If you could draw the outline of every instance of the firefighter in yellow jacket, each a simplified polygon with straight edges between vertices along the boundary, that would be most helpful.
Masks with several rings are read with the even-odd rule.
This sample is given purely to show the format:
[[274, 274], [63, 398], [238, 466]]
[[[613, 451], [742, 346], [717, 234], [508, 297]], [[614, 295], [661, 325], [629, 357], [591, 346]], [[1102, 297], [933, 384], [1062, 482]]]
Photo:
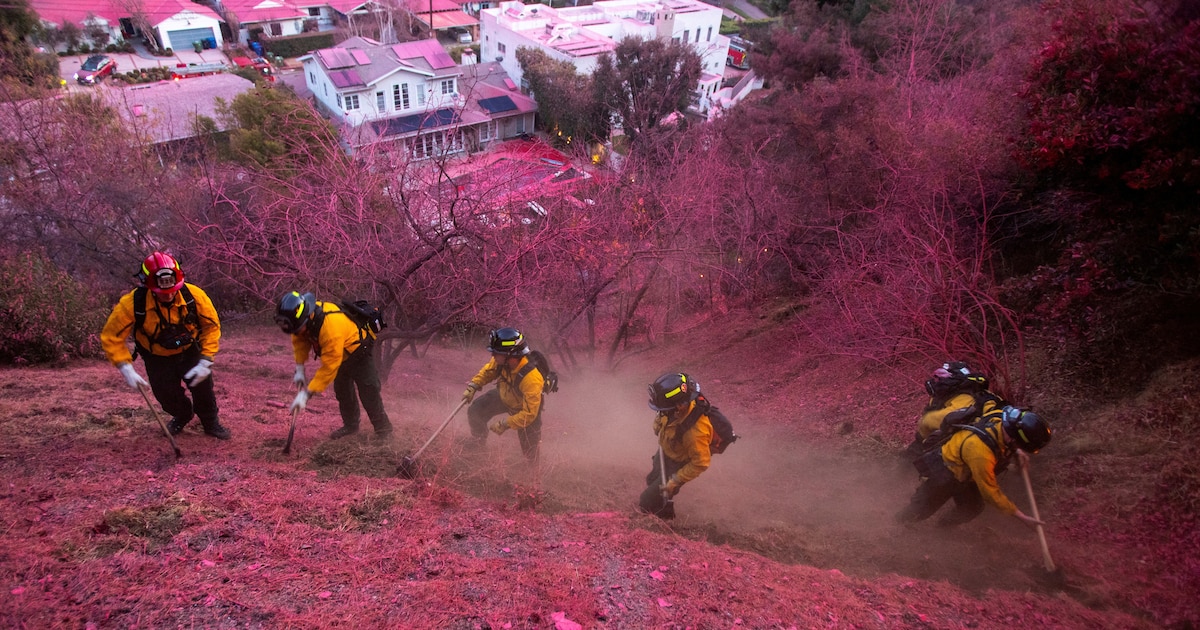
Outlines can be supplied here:
[[[278, 302], [275, 319], [281, 330], [291, 335], [295, 362], [294, 383], [299, 390], [290, 408], [293, 413], [304, 410], [309, 399], [325, 390], [332, 382], [343, 425], [331, 433], [330, 438], [335, 440], [357, 433], [361, 417], [359, 397], [378, 438], [387, 438], [394, 431], [382, 402], [381, 383], [372, 352], [375, 335], [369, 328], [361, 327], [336, 304], [316, 301], [314, 294], [291, 291], [283, 295]], [[311, 351], [321, 363], [311, 381], [306, 381], [304, 364]]]
[[984, 375], [974, 372], [964, 362], [948, 362], [937, 368], [925, 383], [925, 388], [930, 397], [918, 420], [915, 438], [908, 448], [909, 455], [914, 459], [924, 452], [922, 445], [931, 435], [942, 430], [944, 425], [967, 424], [974, 422], [983, 415], [994, 410], [1001, 402], [1000, 398], [988, 390], [988, 380]]
[[677, 494], [683, 485], [695, 479], [709, 467], [711, 460], [711, 448], [714, 437], [714, 430], [708, 415], [697, 409], [697, 400], [700, 396], [700, 385], [685, 373], [666, 373], [649, 385], [649, 407], [658, 412], [652, 426], [658, 438], [659, 451], [655, 455], [652, 469], [646, 478], [647, 487], [639, 500], [639, 507], [644, 511], [666, 518], [672, 518], [674, 514], [670, 500]]
[[1023, 513], [1001, 490], [997, 481], [997, 474], [1005, 469], [1014, 453], [1021, 467], [1028, 466], [1028, 453], [1035, 453], [1049, 443], [1052, 434], [1048, 425], [1036, 412], [1005, 406], [985, 414], [981, 421], [958, 430], [940, 447], [922, 455], [914, 463], [922, 479], [908, 506], [897, 515], [897, 521], [914, 522], [929, 518], [952, 498], [956, 507], [938, 521], [940, 526], [954, 526], [970, 521], [983, 511], [985, 502], [1031, 526], [1043, 523]]
[[[211, 372], [221, 333], [218, 315], [209, 297], [197, 286], [185, 283], [183, 270], [173, 256], [155, 251], [145, 259], [138, 275], [142, 286], [123, 296], [113, 309], [101, 334], [101, 342], [108, 359], [121, 373], [130, 387], [136, 388], [149, 386], [160, 405], [172, 418], [167, 427], [171, 434], [180, 434], [194, 415], [199, 417], [205, 434], [224, 440], [230, 439], [230, 432], [220, 423]], [[132, 367], [133, 356], [126, 342], [132, 335], [136, 354], [144, 359], [148, 384]], [[190, 401], [181, 383], [185, 383], [192, 396]]]
[[[488, 429], [500, 436], [510, 429], [516, 429], [522, 452], [529, 461], [534, 462], [538, 459], [542, 425], [541, 415], [544, 397], [544, 375], [529, 362], [530, 350], [522, 334], [515, 328], [506, 327], [491, 331], [487, 348], [492, 357], [469, 382], [462, 396], [464, 400], [471, 403], [468, 412], [468, 423], [478, 446], [486, 441]], [[497, 381], [497, 387], [474, 399], [475, 393], [492, 381]]]

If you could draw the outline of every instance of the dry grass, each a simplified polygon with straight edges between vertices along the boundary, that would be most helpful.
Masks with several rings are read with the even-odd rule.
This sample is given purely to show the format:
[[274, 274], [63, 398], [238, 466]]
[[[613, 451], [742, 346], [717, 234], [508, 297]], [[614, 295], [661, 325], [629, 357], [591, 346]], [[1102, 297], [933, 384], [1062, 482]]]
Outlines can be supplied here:
[[[340, 424], [331, 394], [316, 397], [300, 421], [292, 456], [281, 455], [292, 361], [270, 330], [229, 330], [215, 373], [224, 421], [235, 433], [232, 442], [213, 441], [191, 426], [178, 439], [185, 456], [177, 462], [161, 433], [109, 365], [88, 361], [54, 369], [0, 370], [0, 474], [7, 481], [1, 499], [0, 569], [8, 576], [0, 603], [0, 622], [9, 627], [286, 627], [547, 628], [570, 619], [586, 628], [709, 627], [1146, 627], [1197, 618], [1194, 532], [1195, 446], [1163, 421], [1167, 401], [1196, 400], [1192, 367], [1168, 372], [1136, 404], [1059, 413], [1055, 443], [1036, 461], [1035, 479], [1053, 550], [1070, 577], [1065, 592], [1040, 581], [1036, 540], [993, 510], [950, 540], [931, 527], [897, 528], [889, 519], [915, 486], [913, 474], [889, 454], [906, 440], [920, 401], [912, 384], [841, 358], [808, 354], [799, 335], [779, 344], [782, 328], [722, 323], [734, 340], [713, 339], [722, 360], [680, 348], [625, 362], [621, 373], [564, 373], [563, 390], [548, 401], [543, 462], [526, 466], [511, 432], [476, 453], [464, 449], [465, 412], [421, 455], [422, 475], [411, 481], [394, 476], [399, 459], [422, 444], [454, 405], [463, 380], [479, 367], [478, 348], [433, 347], [423, 360], [402, 359], [384, 392], [397, 431], [393, 441], [374, 441], [365, 420], [363, 434], [331, 443], [325, 436]], [[679, 519], [668, 525], [631, 510], [654, 450], [643, 384], [665, 369], [691, 369], [745, 437], [678, 496]], [[1133, 409], [1153, 421], [1129, 441], [1112, 438]]]

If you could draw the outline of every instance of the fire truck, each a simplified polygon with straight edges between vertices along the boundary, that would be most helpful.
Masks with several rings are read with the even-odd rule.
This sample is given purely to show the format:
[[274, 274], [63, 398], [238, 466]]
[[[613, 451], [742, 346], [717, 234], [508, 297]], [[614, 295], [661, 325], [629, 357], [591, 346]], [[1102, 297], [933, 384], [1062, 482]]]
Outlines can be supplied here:
[[726, 60], [726, 64], [735, 68], [742, 69], [750, 69], [750, 51], [752, 46], [751, 42], [735, 36], [731, 38]]

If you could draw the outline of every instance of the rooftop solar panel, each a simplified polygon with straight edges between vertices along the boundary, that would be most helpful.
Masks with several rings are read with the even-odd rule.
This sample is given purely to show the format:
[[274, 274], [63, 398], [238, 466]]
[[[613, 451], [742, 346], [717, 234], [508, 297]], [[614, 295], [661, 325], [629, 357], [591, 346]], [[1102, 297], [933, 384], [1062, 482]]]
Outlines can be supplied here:
[[358, 49], [351, 49], [350, 52], [357, 64], [362, 65], [370, 65], [371, 61], [367, 55], [365, 51]]
[[417, 131], [426, 131], [445, 126], [456, 124], [459, 120], [457, 113], [454, 109], [440, 109], [435, 111], [378, 121], [371, 123], [372, 127], [379, 137], [384, 137], [405, 134]]
[[337, 70], [330, 73], [330, 78], [335, 87], [340, 88], [344, 88], [356, 86], [366, 86], [365, 82], [354, 69], [348, 70]]
[[516, 91], [517, 87], [516, 85], [511, 78], [505, 77], [504, 82], [508, 89]]
[[457, 66], [455, 62], [436, 40], [420, 40], [396, 45], [391, 47], [399, 60], [422, 57], [434, 70]]
[[345, 49], [337, 48], [317, 50], [317, 55], [326, 68], [333, 70], [350, 67], [356, 65], [353, 57]]
[[478, 103], [482, 108], [492, 114], [516, 110], [517, 106], [509, 96], [496, 96], [498, 97], [487, 98], [479, 100]]

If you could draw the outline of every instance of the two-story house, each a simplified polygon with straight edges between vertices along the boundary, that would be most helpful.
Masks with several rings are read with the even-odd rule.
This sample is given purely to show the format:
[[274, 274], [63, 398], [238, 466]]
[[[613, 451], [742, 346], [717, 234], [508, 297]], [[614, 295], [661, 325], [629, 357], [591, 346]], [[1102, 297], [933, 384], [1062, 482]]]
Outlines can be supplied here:
[[387, 45], [359, 36], [343, 42], [337, 47], [319, 50], [301, 57], [307, 85], [320, 109], [338, 123], [350, 151], [358, 151], [382, 143], [402, 142], [412, 157], [419, 159], [481, 149], [494, 142], [532, 131], [537, 103], [521, 93], [498, 64], [458, 65], [434, 39]]
[[514, 53], [521, 47], [541, 50], [552, 58], [572, 63], [581, 74], [589, 74], [594, 70], [601, 55], [614, 50], [618, 42], [628, 37], [677, 41], [690, 46], [701, 58], [702, 74], [696, 87], [697, 112], [707, 113], [713, 103], [713, 97], [721, 87], [730, 39], [719, 33], [722, 9], [696, 0], [599, 0], [588, 6], [554, 8], [544, 5], [527, 5], [515, 0], [503, 2], [496, 8], [483, 9], [480, 14], [480, 40], [482, 61], [498, 61], [515, 81], [522, 82], [522, 71]]

